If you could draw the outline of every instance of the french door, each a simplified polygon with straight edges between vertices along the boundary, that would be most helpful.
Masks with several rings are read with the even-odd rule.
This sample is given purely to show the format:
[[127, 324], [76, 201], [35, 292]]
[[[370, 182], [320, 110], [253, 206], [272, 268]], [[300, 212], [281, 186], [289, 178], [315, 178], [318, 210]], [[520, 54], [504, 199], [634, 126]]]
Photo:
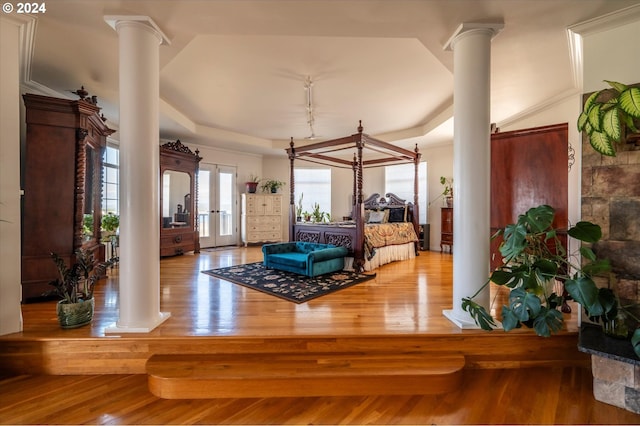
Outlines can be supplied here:
[[202, 163], [201, 162], [198, 175], [198, 217], [200, 244], [202, 248], [232, 245], [237, 244], [237, 203], [235, 190], [236, 182], [236, 167]]

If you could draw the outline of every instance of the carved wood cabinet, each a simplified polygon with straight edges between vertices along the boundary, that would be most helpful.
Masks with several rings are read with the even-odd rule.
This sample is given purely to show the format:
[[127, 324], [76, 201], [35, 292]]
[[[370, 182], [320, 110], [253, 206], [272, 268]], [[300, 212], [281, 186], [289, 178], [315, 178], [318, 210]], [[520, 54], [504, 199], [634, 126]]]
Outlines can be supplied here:
[[160, 199], [161, 205], [160, 220], [160, 257], [178, 255], [192, 251], [196, 253], [200, 251], [198, 225], [197, 198], [197, 177], [201, 158], [197, 149], [194, 153], [179, 141], [169, 142], [160, 146], [160, 170], [161, 184]]
[[74, 252], [80, 248], [92, 250], [96, 262], [104, 260], [105, 248], [100, 239], [102, 191], [102, 160], [107, 137], [114, 132], [106, 126], [99, 114], [100, 108], [88, 98], [76, 100], [62, 99], [30, 94], [25, 94], [23, 98], [26, 109], [26, 137], [22, 152], [22, 186], [24, 191], [22, 211], [22, 255], [21, 274], [23, 303], [40, 297], [51, 288], [48, 283], [58, 277], [58, 273], [49, 253], [55, 252], [68, 264], [75, 261]]
[[441, 207], [441, 240], [440, 244], [441, 252], [443, 251], [443, 246], [449, 246], [449, 251], [452, 252], [453, 240], [453, 208], [449, 207]]

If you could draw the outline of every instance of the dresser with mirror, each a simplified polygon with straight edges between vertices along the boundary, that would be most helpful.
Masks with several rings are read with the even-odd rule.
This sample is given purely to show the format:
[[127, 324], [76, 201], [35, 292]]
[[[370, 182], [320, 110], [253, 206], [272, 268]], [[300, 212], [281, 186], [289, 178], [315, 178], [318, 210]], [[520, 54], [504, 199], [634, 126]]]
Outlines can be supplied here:
[[177, 141], [163, 144], [160, 148], [160, 169], [161, 185], [160, 200], [161, 204], [160, 221], [160, 257], [179, 255], [188, 252], [199, 252], [198, 216], [197, 211], [197, 175], [201, 158], [197, 149], [194, 153], [178, 139]]

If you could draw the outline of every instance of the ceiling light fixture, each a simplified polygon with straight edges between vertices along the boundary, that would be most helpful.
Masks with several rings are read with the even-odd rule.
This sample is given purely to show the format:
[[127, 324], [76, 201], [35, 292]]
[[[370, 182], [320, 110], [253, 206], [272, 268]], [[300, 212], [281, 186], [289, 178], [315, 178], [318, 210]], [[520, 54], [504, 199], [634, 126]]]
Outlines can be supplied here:
[[313, 110], [313, 93], [312, 89], [314, 84], [311, 76], [307, 76], [304, 83], [304, 87], [306, 91], [307, 99], [307, 123], [309, 126], [310, 131], [310, 135], [304, 139], [310, 140], [314, 140], [318, 137], [315, 135], [314, 126], [315, 120]]

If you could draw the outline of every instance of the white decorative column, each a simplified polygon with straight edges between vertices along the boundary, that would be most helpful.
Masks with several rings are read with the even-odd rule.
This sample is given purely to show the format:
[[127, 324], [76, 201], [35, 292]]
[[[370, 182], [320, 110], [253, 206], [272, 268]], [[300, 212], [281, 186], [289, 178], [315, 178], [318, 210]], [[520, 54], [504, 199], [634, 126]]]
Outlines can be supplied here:
[[21, 215], [20, 206], [21, 200], [20, 177], [20, 123], [25, 121], [20, 113], [21, 97], [20, 79], [21, 75], [21, 55], [27, 55], [20, 49], [35, 24], [35, 17], [15, 14], [0, 14], [0, 88], [0, 153], [0, 335], [8, 334], [22, 331], [23, 325], [21, 310], [22, 289], [21, 282]]
[[[453, 176], [454, 192], [453, 289], [453, 309], [443, 311], [444, 315], [461, 328], [477, 328], [473, 318], [461, 308], [462, 298], [474, 295], [485, 282], [489, 275], [490, 243], [490, 78], [491, 40], [503, 27], [502, 23], [483, 24], [465, 23], [460, 26], [444, 47], [454, 51], [454, 141]], [[489, 309], [489, 288], [474, 300]]]
[[159, 181], [159, 45], [168, 40], [150, 17], [143, 16], [106, 16], [105, 21], [117, 31], [119, 40], [119, 74], [120, 118], [119, 125], [120, 147], [120, 211], [119, 318], [114, 327], [108, 328], [106, 332], [149, 332], [169, 317], [169, 313], [160, 312], [160, 282], [159, 239], [160, 226]]

